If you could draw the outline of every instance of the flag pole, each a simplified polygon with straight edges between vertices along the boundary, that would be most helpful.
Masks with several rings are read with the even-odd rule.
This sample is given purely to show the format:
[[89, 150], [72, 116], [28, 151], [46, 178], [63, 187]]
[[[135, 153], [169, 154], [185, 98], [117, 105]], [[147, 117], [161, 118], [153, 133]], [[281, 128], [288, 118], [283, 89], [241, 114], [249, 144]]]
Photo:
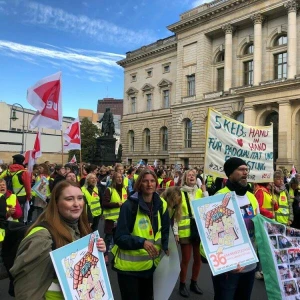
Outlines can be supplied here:
[[63, 130], [61, 130], [61, 143], [62, 149], [61, 147], [62, 151], [61, 154], [62, 152], [62, 158], [61, 156], [62, 161], [62, 165], [64, 165], [64, 149], [63, 145], [64, 147], [63, 134]]

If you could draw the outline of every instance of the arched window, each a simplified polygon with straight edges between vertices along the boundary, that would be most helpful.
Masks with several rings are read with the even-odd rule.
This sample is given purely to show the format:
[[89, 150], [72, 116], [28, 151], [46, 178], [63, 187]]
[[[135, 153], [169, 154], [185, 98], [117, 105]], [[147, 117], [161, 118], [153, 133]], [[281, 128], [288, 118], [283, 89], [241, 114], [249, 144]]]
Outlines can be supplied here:
[[168, 151], [168, 131], [167, 127], [162, 127], [161, 130], [161, 147], [162, 151]]
[[135, 131], [131, 130], [128, 132], [129, 144], [129, 151], [133, 152], [134, 150], [134, 132]]
[[274, 46], [279, 46], [288, 44], [287, 43], [287, 36], [288, 35], [285, 34], [281, 35], [275, 39], [274, 44]]
[[150, 131], [147, 127], [144, 131], [144, 150], [146, 151], [150, 151]]
[[225, 50], [221, 51], [217, 54], [216, 61], [217, 63], [224, 62], [225, 58]]
[[185, 148], [191, 148], [192, 146], [192, 123], [190, 119], [186, 119], [184, 123], [184, 144]]
[[253, 43], [249, 43], [251, 44], [247, 44], [244, 50], [244, 54], [246, 55], [247, 54], [253, 54], [254, 50], [254, 46]]

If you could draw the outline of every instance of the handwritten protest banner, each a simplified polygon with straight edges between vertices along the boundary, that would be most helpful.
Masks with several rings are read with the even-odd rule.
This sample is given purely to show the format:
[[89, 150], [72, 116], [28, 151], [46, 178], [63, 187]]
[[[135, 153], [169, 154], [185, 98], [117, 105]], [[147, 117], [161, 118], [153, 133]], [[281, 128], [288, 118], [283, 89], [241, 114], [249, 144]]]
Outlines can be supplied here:
[[224, 194], [220, 194], [209, 197], [191, 201], [194, 212], [195, 219], [201, 239], [201, 242], [213, 275], [217, 275], [223, 273], [236, 269], [238, 264], [243, 267], [248, 265], [255, 264], [258, 260], [247, 230], [234, 192]]
[[290, 300], [295, 300], [300, 299], [300, 230], [278, 223], [276, 221], [266, 218], [259, 214], [253, 218], [253, 220], [255, 227], [255, 233], [256, 241], [259, 246], [258, 248], [260, 260], [264, 275], [264, 279], [268, 297], [268, 299], [277, 300], [285, 299]]
[[231, 157], [238, 157], [245, 160], [250, 171], [248, 175], [248, 182], [270, 182], [273, 178], [273, 126], [250, 126], [237, 121], [221, 114], [215, 110], [210, 108], [209, 110], [208, 119], [206, 139], [205, 166], [204, 164], [205, 173], [217, 177], [226, 178], [223, 168], [224, 162]]

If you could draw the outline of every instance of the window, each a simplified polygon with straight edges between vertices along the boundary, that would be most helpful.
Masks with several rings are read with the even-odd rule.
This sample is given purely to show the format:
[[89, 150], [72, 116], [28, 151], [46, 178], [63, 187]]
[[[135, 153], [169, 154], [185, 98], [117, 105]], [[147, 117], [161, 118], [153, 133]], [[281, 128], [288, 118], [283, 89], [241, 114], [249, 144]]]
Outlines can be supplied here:
[[134, 150], [134, 132], [135, 131], [131, 130], [129, 132], [129, 151], [133, 152]]
[[252, 85], [253, 83], [253, 60], [245, 62], [244, 63], [244, 85]]
[[243, 123], [244, 123], [244, 113], [240, 112], [241, 113], [236, 114], [235, 119], [240, 122]]
[[195, 94], [195, 74], [191, 74], [193, 75], [188, 75], [187, 78], [187, 96], [194, 96]]
[[217, 56], [216, 61], [217, 63], [224, 62], [225, 58], [225, 51], [224, 50], [220, 52]]
[[136, 97], [131, 97], [131, 113], [135, 113], [136, 111]]
[[162, 137], [161, 143], [162, 147], [162, 151], [168, 151], [168, 129], [165, 127], [164, 126], [161, 130], [161, 139]]
[[254, 48], [253, 44], [248, 44], [245, 49], [244, 55], [245, 54], [253, 54], [254, 52]]
[[283, 52], [285, 53], [282, 53], [274, 55], [275, 77], [275, 79], [279, 79], [286, 78], [287, 76], [287, 52]]
[[190, 119], [188, 119], [185, 121], [184, 136], [185, 134], [184, 138], [184, 142], [185, 148], [191, 148], [192, 146], [192, 123]]
[[223, 91], [224, 89], [224, 68], [221, 68], [217, 69], [217, 91]]
[[147, 111], [151, 111], [151, 110], [152, 102], [151, 104], [152, 100], [152, 94], [146, 94], [147, 104]]
[[149, 129], [145, 129], [144, 132], [144, 142], [145, 140], [144, 146], [144, 150], [149, 151], [150, 151], [150, 131]]
[[132, 74], [131, 77], [131, 81], [134, 82], [138, 79], [137, 78], [136, 74]]
[[152, 77], [153, 72], [152, 74], [153, 68], [150, 68], [145, 70], [146, 72], [146, 74], [147, 78]]
[[278, 37], [275, 41], [274, 46], [279, 46], [288, 44], [287, 43], [287, 35], [282, 35]]
[[165, 65], [164, 67], [163, 65], [163, 73], [167, 73], [170, 72], [170, 66], [169, 65]]
[[163, 93], [163, 107], [165, 108], [169, 108], [170, 104], [169, 103], [169, 90], [164, 90]]

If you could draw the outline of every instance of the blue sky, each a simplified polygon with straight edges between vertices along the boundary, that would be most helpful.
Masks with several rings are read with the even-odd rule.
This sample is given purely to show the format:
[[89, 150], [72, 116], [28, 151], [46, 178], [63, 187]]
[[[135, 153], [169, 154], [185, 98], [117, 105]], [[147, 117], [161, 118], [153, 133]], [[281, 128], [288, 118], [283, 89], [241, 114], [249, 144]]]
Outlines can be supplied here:
[[123, 59], [127, 52], [173, 34], [165, 27], [178, 21], [180, 14], [209, 0], [142, 0], [138, 1], [128, 0], [26, 0], [0, 0], [0, 100], [12, 104], [16, 102], [27, 108], [32, 108], [26, 100], [27, 88], [33, 85], [40, 79], [60, 71], [63, 75], [63, 115], [76, 117], [80, 107], [96, 111], [97, 105], [97, 100], [106, 97], [123, 98], [123, 69], [117, 65], [116, 61]]

